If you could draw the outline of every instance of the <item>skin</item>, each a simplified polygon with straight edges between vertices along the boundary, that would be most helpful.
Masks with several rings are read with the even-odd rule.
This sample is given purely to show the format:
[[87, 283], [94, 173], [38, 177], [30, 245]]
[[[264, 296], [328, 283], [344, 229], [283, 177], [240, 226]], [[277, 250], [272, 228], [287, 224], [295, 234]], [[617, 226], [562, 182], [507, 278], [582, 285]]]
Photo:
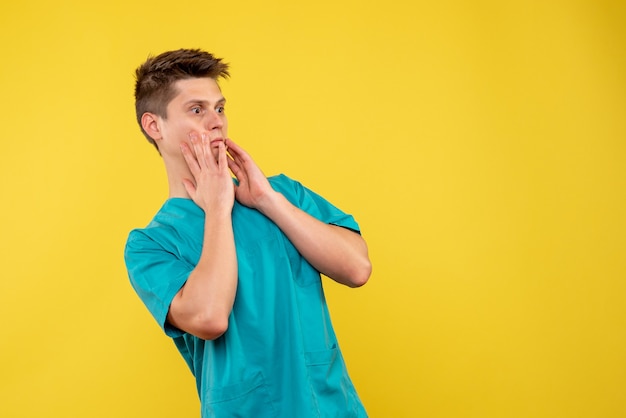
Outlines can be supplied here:
[[[344, 285], [356, 288], [366, 283], [372, 271], [366, 244], [360, 234], [350, 230], [321, 222], [294, 206], [281, 194], [273, 190], [263, 172], [243, 148], [227, 137], [227, 119], [224, 110], [225, 100], [215, 80], [208, 78], [194, 78], [178, 81], [174, 85], [178, 93], [167, 106], [167, 118], [146, 112], [141, 119], [143, 127], [157, 143], [165, 164], [171, 197], [191, 198], [205, 212], [204, 246], [199, 262], [170, 305], [168, 321], [176, 327], [204, 339], [214, 339], [226, 332], [237, 286], [237, 263], [232, 226], [231, 212], [235, 199], [243, 205], [258, 210], [274, 222], [285, 234], [304, 257], [321, 273]], [[237, 178], [239, 185], [233, 183], [231, 173]]]

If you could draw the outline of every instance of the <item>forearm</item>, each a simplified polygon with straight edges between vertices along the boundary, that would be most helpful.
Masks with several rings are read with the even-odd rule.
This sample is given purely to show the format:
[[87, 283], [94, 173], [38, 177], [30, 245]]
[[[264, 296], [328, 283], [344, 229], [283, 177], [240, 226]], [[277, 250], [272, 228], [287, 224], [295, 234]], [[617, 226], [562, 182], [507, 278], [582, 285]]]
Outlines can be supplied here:
[[307, 261], [323, 274], [342, 284], [352, 287], [357, 287], [366, 283], [371, 273], [371, 267], [365, 242], [358, 233], [336, 226], [326, 224], [309, 215], [293, 205], [281, 194], [273, 190], [267, 179], [247, 153], [229, 138], [227, 145], [232, 159], [228, 159], [229, 167], [239, 181], [235, 194], [236, 198], [241, 204], [258, 210], [274, 222], [285, 234]]
[[206, 216], [203, 249], [198, 263], [189, 276], [187, 282], [175, 297], [171, 304], [168, 319], [172, 324], [178, 328], [204, 339], [213, 339], [219, 337], [227, 329], [229, 316], [233, 306], [237, 285], [237, 263], [231, 218], [229, 213], [222, 218]]
[[310, 264], [323, 274], [340, 283], [352, 287], [357, 287], [366, 283], [371, 273], [371, 266], [366, 243], [358, 233], [342, 227], [327, 224], [320, 221], [293, 205], [281, 194], [277, 192], [271, 192], [257, 208], [277, 225]]

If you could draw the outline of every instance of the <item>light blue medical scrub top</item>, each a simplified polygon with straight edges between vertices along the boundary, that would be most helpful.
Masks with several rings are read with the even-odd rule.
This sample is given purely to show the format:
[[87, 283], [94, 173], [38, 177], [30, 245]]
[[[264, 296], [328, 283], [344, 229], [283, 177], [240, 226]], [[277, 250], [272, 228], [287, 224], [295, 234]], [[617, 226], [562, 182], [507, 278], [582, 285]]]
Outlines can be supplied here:
[[[349, 377], [331, 322], [322, 287], [320, 275], [300, 254], [275, 224], [259, 212], [234, 202], [232, 218], [239, 273], [237, 293], [226, 333], [214, 340], [203, 340], [173, 327], [165, 321], [170, 304], [199, 260], [203, 243], [204, 211], [188, 199], [175, 198], [167, 200], [147, 228], [131, 231], [124, 251], [131, 284], [167, 335], [171, 337], [195, 376], [202, 409], [202, 417], [240, 417], [250, 418], [367, 417], [366, 412]], [[360, 231], [354, 218], [335, 207], [323, 198], [284, 175], [269, 178], [270, 184], [293, 204], [323, 222]]]

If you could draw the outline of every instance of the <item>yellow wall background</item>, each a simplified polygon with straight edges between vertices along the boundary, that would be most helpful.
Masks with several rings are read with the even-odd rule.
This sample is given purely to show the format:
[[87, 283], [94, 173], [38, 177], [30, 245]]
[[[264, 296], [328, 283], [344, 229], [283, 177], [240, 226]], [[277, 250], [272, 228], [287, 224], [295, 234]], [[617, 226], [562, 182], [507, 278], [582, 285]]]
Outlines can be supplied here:
[[0, 115], [1, 121], [0, 298], [0, 417], [198, 417], [199, 409], [192, 377], [170, 341], [163, 336], [128, 284], [121, 252], [129, 229], [145, 225], [164, 200], [167, 186], [159, 157], [142, 138], [133, 115], [133, 69], [149, 55], [180, 47], [202, 47], [232, 63], [232, 79], [222, 85], [229, 102], [230, 134], [250, 152], [268, 175], [284, 171], [356, 216], [370, 245], [375, 271], [368, 286], [354, 291], [326, 281], [327, 296], [351, 375], [372, 417], [498, 417], [626, 417], [626, 76], [626, 5], [620, 1], [364, 1], [270, 2], [236, 1], [230, 2], [112, 1], [99, 3], [33, 0], [1, 3]]

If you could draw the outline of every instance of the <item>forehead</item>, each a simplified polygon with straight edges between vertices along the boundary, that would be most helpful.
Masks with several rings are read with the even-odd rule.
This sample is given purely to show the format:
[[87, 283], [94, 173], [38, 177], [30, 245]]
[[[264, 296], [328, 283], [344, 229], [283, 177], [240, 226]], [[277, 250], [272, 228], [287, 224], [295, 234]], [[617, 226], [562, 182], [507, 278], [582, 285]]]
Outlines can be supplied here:
[[216, 102], [224, 99], [218, 84], [213, 78], [191, 78], [176, 81], [173, 86], [174, 87], [175, 95], [171, 102], [183, 103], [191, 100], [202, 101]]

